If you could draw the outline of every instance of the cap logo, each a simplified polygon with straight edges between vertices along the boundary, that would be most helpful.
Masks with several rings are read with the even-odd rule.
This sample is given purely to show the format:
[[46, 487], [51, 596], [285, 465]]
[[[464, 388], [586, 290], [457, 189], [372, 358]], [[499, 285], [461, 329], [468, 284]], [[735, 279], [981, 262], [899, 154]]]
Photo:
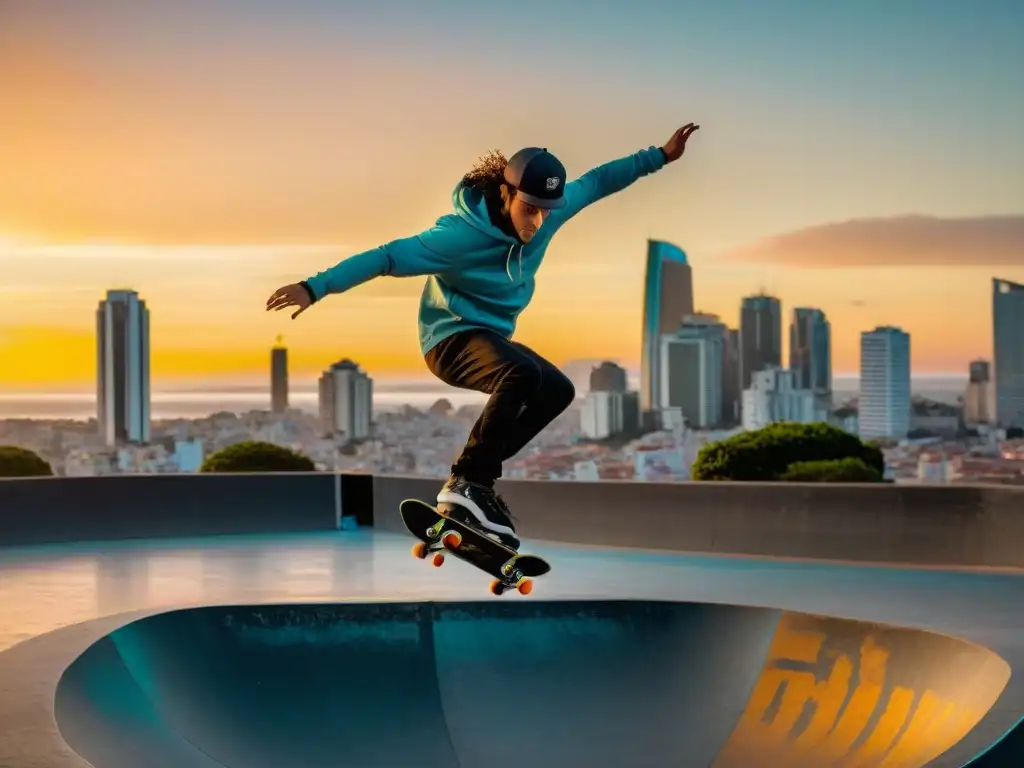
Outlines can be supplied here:
[[551, 191], [555, 190], [558, 186], [560, 181], [560, 177], [550, 177], [546, 179], [546, 190]]

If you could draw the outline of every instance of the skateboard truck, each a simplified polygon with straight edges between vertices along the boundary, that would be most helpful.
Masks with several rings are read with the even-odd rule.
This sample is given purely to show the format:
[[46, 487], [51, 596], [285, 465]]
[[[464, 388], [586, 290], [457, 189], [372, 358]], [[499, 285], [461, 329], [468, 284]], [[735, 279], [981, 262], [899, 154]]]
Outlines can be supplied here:
[[424, 560], [430, 552], [435, 552], [432, 563], [435, 567], [439, 567], [444, 563], [445, 555], [443, 550], [447, 549], [452, 550], [457, 549], [461, 542], [461, 534], [457, 531], [450, 531], [442, 537], [445, 522], [442, 520], [427, 528], [424, 535], [429, 543], [422, 541], [416, 543], [413, 548], [413, 556]]

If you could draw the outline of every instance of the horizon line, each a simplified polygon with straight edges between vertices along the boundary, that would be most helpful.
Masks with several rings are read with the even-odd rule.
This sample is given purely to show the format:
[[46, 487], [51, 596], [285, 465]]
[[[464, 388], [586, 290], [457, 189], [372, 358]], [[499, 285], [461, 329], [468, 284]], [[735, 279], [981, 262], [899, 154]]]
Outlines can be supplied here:
[[[200, 380], [193, 383], [183, 381], [178, 385], [151, 387], [150, 394], [248, 393], [262, 392], [271, 393], [270, 383], [263, 384], [239, 382], [234, 383], [210, 381], [206, 386]], [[87, 386], [83, 383], [78, 385], [50, 385], [28, 389], [0, 386], [0, 395], [6, 399], [21, 396], [31, 397], [45, 395], [96, 395], [94, 383]], [[401, 389], [409, 390], [421, 389], [425, 391], [462, 391], [439, 382], [426, 379], [412, 381], [396, 377], [372, 377], [375, 383], [388, 384], [406, 384]], [[911, 381], [922, 383], [952, 379], [967, 380], [970, 375], [966, 372], [960, 373], [946, 372], [934, 373], [911, 374]], [[289, 392], [317, 393], [317, 379], [311, 378], [291, 382]], [[861, 374], [853, 373], [833, 374], [833, 381], [840, 380], [845, 382], [859, 381]]]

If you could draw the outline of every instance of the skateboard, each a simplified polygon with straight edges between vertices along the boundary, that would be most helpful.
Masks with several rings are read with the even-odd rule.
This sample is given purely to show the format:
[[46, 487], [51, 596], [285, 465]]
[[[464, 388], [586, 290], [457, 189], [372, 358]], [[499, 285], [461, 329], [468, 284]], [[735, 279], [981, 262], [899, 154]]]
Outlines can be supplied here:
[[431, 552], [435, 553], [432, 562], [435, 567], [443, 565], [446, 551], [494, 577], [490, 589], [492, 594], [499, 595], [510, 589], [515, 589], [525, 596], [532, 591], [532, 579], [550, 572], [550, 564], [535, 555], [521, 554], [471, 527], [441, 513], [436, 507], [417, 499], [406, 499], [400, 503], [400, 514], [408, 530], [419, 539], [412, 549], [413, 557], [425, 559]]

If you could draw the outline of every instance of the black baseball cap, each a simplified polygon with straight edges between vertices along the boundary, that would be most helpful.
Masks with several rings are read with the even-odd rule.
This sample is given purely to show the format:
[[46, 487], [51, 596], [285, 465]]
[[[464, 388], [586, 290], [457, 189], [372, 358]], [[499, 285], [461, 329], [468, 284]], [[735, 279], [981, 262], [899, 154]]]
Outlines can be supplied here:
[[541, 208], [550, 209], [561, 208], [566, 205], [563, 195], [564, 191], [566, 171], [562, 163], [545, 148], [529, 147], [518, 151], [509, 159], [504, 174], [505, 181], [517, 190], [517, 195], [527, 203]]

